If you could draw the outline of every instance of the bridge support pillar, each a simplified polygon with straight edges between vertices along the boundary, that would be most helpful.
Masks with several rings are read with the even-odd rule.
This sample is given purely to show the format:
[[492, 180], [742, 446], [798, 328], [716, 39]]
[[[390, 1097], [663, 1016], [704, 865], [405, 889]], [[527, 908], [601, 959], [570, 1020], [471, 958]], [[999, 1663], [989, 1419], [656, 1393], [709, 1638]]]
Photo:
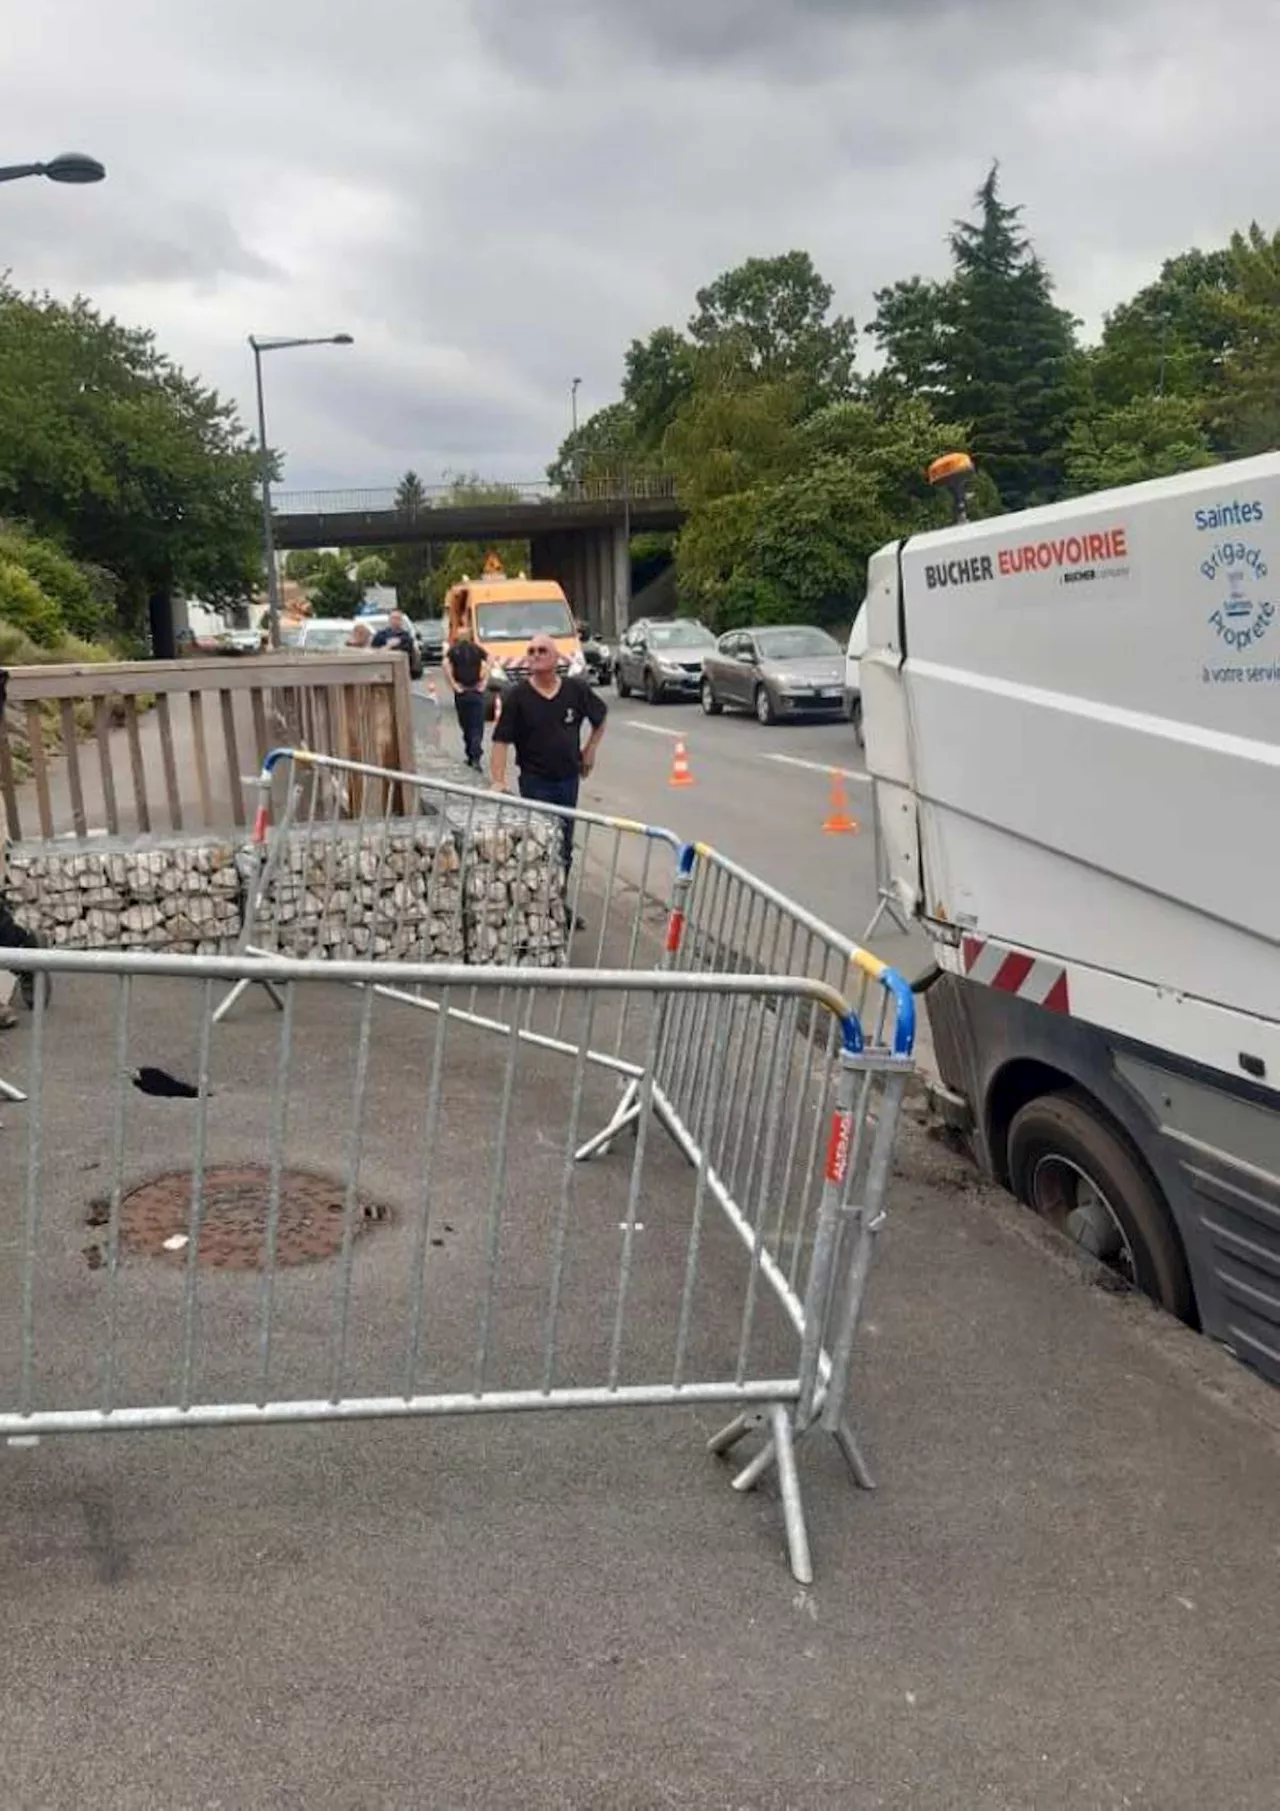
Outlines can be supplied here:
[[631, 568], [630, 539], [624, 523], [614, 524], [611, 533], [612, 627], [605, 631], [616, 639], [624, 633], [630, 622], [631, 594]]
[[531, 539], [531, 576], [553, 578], [562, 585], [574, 614], [606, 637], [618, 637], [628, 625], [630, 601], [630, 547], [624, 523], [620, 522], [599, 528], [552, 531]]

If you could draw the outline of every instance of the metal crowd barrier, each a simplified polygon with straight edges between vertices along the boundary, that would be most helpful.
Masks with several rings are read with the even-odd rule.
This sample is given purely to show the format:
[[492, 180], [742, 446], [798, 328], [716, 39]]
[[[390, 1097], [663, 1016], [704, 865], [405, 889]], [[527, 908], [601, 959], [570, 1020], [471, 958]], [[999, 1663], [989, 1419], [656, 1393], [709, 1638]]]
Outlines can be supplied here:
[[[409, 961], [462, 960], [480, 965], [646, 968], [645, 920], [670, 911], [681, 843], [672, 831], [621, 817], [567, 809], [492, 791], [298, 750], [278, 749], [269, 754], [260, 774], [240, 949], [243, 954], [357, 958], [371, 953]], [[323, 930], [319, 939], [294, 913], [298, 879], [303, 880]], [[557, 844], [571, 825], [574, 858], [566, 874], [557, 859]], [[220, 1005], [215, 1018], [222, 1020], [250, 984], [246, 978]], [[399, 990], [405, 1003], [436, 1010], [433, 998]], [[521, 899], [490, 900], [491, 887], [518, 889]], [[587, 871], [593, 875], [589, 923], [582, 914]], [[360, 893], [379, 897], [372, 929], [362, 900]], [[417, 886], [396, 877], [408, 854]], [[405, 889], [412, 893], [416, 920], [405, 922]], [[522, 878], [504, 881], [491, 878], [514, 868]]]
[[[42, 986], [31, 1018], [23, 1205], [0, 1231], [0, 1299], [20, 1304], [16, 1322], [0, 1312], [0, 1433], [17, 1440], [55, 1433], [617, 1406], [724, 1406], [732, 1416], [708, 1444], [723, 1453], [757, 1428], [764, 1442], [732, 1481], [746, 1491], [777, 1467], [792, 1573], [813, 1577], [795, 1448], [815, 1430], [833, 1435], [858, 1485], [872, 1483], [848, 1410], [854, 1344], [911, 1056], [915, 1010], [909, 986], [891, 970], [715, 851], [626, 820], [561, 811], [429, 779], [284, 750], [263, 772], [242, 950], [227, 959], [14, 950], [12, 968], [81, 977], [50, 1014]], [[553, 967], [512, 932], [498, 962], [438, 959], [457, 945], [433, 884], [465, 923], [469, 861], [523, 874], [525, 847], [541, 879], [520, 905], [525, 930], [560, 917]], [[82, 1257], [70, 1232], [85, 1209], [77, 1115], [89, 1100], [109, 1101], [109, 1164], [86, 1211], [95, 1236]], [[417, 934], [378, 951], [377, 902], [401, 883], [411, 844], [419, 861]], [[567, 887], [547, 852], [569, 819], [579, 846]], [[279, 1013], [227, 1011], [255, 982]], [[168, 1090], [163, 1058], [191, 1084]], [[300, 931], [299, 883], [312, 897]]]

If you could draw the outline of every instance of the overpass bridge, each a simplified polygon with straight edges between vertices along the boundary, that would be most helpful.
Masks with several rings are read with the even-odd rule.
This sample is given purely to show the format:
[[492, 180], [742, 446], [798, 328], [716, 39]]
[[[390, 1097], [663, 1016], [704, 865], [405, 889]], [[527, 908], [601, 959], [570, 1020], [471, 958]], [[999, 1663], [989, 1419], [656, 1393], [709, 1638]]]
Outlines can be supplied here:
[[395, 489], [275, 493], [273, 500], [274, 539], [278, 550], [331, 547], [352, 548], [410, 543], [530, 541], [530, 576], [553, 578], [561, 584], [575, 613], [605, 635], [619, 635], [629, 622], [631, 590], [630, 537], [637, 532], [677, 530], [684, 518], [672, 478], [659, 475], [632, 475], [560, 485], [544, 483], [428, 487], [414, 507], [400, 507]]

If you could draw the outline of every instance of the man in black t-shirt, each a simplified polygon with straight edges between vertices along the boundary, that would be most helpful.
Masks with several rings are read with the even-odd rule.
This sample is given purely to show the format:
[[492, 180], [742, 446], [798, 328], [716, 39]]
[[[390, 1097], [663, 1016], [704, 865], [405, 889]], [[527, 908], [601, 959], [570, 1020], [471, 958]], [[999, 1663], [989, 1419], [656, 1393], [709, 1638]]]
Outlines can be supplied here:
[[397, 608], [390, 613], [387, 625], [375, 634], [371, 645], [376, 650], [388, 648], [404, 652], [408, 658], [411, 680], [421, 679], [423, 668], [421, 653], [416, 638], [404, 614]]
[[[529, 646], [529, 677], [512, 686], [503, 697], [501, 716], [493, 735], [492, 772], [495, 788], [507, 790], [508, 749], [514, 747], [519, 768], [519, 791], [526, 798], [570, 808], [577, 806], [580, 778], [591, 774], [597, 749], [603, 735], [607, 709], [597, 692], [585, 681], [569, 676], [562, 678], [556, 673], [557, 649], [549, 636], [538, 634]], [[572, 857], [573, 819], [562, 819], [563, 861], [567, 870]], [[580, 742], [583, 721], [592, 726], [585, 746]]]
[[488, 677], [488, 655], [484, 647], [473, 640], [465, 628], [447, 651], [444, 662], [445, 672], [455, 697], [455, 708], [463, 740], [465, 759], [470, 766], [480, 772], [482, 765], [485, 685]]

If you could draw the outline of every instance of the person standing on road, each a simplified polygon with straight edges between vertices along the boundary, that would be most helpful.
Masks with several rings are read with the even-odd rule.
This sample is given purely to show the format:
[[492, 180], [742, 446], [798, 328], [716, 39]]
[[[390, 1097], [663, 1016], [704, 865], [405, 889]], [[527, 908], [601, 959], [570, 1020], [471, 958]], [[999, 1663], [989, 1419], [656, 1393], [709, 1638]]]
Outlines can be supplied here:
[[[519, 792], [525, 798], [572, 809], [577, 807], [580, 779], [591, 774], [605, 725], [607, 707], [596, 691], [582, 679], [557, 674], [558, 651], [552, 639], [540, 634], [531, 641], [528, 655], [529, 675], [506, 691], [493, 737], [492, 776], [495, 788], [508, 791], [508, 750], [514, 747], [519, 770]], [[563, 864], [567, 876], [572, 857], [573, 820], [561, 819]], [[591, 726], [585, 746], [580, 741], [583, 721]]]
[[408, 657], [411, 680], [421, 679], [423, 668], [422, 658], [416, 637], [403, 613], [397, 609], [391, 612], [386, 626], [376, 633], [371, 644], [374, 649], [388, 647], [405, 652]]
[[485, 710], [485, 691], [489, 670], [488, 651], [471, 638], [469, 630], [464, 628], [446, 652], [444, 663], [445, 673], [455, 697], [455, 709], [462, 738], [466, 763], [477, 771], [482, 771], [483, 733]]

